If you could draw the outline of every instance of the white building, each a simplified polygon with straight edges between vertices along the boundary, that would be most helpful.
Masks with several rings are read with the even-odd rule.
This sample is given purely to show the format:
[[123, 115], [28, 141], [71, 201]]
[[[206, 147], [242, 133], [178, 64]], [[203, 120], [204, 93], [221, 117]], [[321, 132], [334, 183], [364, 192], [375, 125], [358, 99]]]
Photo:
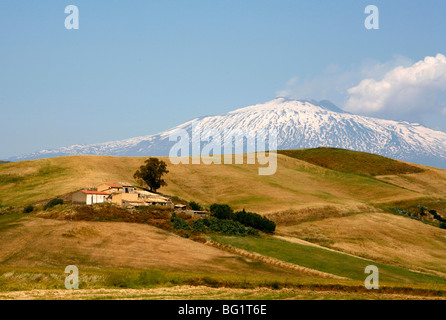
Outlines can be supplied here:
[[72, 194], [72, 200], [73, 204], [84, 205], [88, 205], [106, 202], [106, 198], [110, 195], [109, 193], [97, 191], [82, 190]]

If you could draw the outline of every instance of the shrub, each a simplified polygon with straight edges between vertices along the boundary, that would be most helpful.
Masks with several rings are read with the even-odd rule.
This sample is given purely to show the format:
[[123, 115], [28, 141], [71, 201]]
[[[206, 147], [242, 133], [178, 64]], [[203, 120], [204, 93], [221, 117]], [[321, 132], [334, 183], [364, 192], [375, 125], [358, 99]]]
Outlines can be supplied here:
[[217, 204], [215, 203], [211, 205], [210, 209], [211, 215], [212, 215], [218, 219], [227, 219], [229, 220], [233, 218], [233, 211], [229, 205], [225, 204]]
[[146, 287], [155, 285], [167, 282], [167, 278], [164, 273], [158, 270], [152, 269], [153, 270], [144, 271], [139, 274], [136, 283], [139, 286]]
[[44, 207], [45, 211], [46, 210], [53, 207], [57, 205], [59, 205], [63, 204], [63, 200], [58, 198], [54, 199], [53, 199], [48, 202]]
[[446, 222], [441, 222], [439, 226], [440, 228], [445, 229], [446, 229]]
[[34, 211], [34, 207], [31, 205], [29, 206], [28, 206], [23, 209], [23, 213], [30, 213]]
[[134, 287], [134, 280], [129, 274], [121, 273], [112, 273], [108, 275], [107, 276], [105, 280], [105, 284], [110, 287], [123, 288], [129, 288]]
[[214, 204], [210, 206], [211, 215], [221, 220], [230, 220], [238, 222], [245, 226], [254, 228], [262, 231], [266, 233], [273, 233], [276, 228], [276, 224], [271, 220], [256, 213], [246, 212], [245, 210], [234, 213], [230, 206], [226, 204]]
[[203, 220], [200, 219], [192, 222], [192, 229], [196, 232], [200, 232], [205, 233], [206, 231], [206, 226]]
[[443, 217], [438, 214], [436, 210], [429, 210], [429, 212], [433, 217], [435, 219], [442, 223], [445, 223], [446, 221]]
[[246, 228], [247, 234], [247, 235], [252, 236], [259, 236], [259, 234], [258, 230], [255, 229], [250, 227], [248, 227]]
[[262, 231], [268, 233], [272, 233], [275, 231], [276, 225], [275, 223], [267, 218], [255, 213], [247, 212], [243, 208], [243, 211], [237, 212], [234, 215], [232, 219], [239, 222], [246, 226], [254, 228]]
[[429, 213], [435, 218], [437, 215], [437, 211], [435, 210], [429, 210]]
[[422, 216], [426, 215], [426, 211], [429, 209], [427, 207], [418, 205], [419, 213], [420, 216]]
[[210, 231], [227, 235], [245, 236], [246, 235], [258, 236], [259, 234], [257, 230], [250, 228], [245, 227], [244, 225], [239, 222], [230, 220], [222, 219], [210, 218], [212, 219], [201, 219], [202, 222]]
[[176, 213], [173, 213], [171, 217], [171, 221], [174, 228], [178, 230], [191, 230], [191, 229], [188, 223], [183, 219], [177, 216]]
[[190, 201], [189, 204], [190, 208], [193, 210], [198, 211], [202, 210], [202, 208], [200, 204], [194, 201]]
[[[226, 235], [244, 236], [248, 235], [253, 236], [258, 236], [259, 234], [258, 230], [245, 226], [239, 222], [231, 220], [214, 218], [206, 219], [195, 220], [189, 224], [183, 219], [179, 218], [174, 212], [171, 219], [172, 224], [175, 229], [191, 231], [194, 233], [198, 232], [202, 233], [206, 233], [210, 232], [219, 233]], [[183, 235], [187, 238], [190, 237], [190, 233], [186, 233]]]

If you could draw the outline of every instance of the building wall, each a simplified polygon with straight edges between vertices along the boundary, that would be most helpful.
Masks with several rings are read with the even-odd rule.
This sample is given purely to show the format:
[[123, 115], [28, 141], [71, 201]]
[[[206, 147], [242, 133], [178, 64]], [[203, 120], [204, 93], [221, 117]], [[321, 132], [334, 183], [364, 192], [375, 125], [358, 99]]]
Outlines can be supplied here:
[[79, 191], [72, 194], [72, 200], [73, 204], [86, 204], [86, 194], [81, 191]]
[[[81, 191], [79, 191], [72, 194], [72, 200], [73, 204], [82, 205], [91, 205], [92, 203], [92, 195], [90, 194], [86, 194]], [[107, 195], [99, 195], [93, 194], [93, 204], [106, 202], [106, 199]]]
[[122, 202], [125, 201], [133, 202], [139, 200], [138, 194], [136, 193], [122, 193], [120, 194], [114, 194], [112, 197], [112, 203], [122, 206]]
[[106, 195], [88, 194], [86, 194], [86, 204], [88, 205], [100, 203], [104, 203], [105, 201]]
[[114, 187], [112, 187], [106, 184], [102, 184], [97, 187], [97, 191], [104, 192], [113, 193], [117, 192], [121, 192], [122, 188]]

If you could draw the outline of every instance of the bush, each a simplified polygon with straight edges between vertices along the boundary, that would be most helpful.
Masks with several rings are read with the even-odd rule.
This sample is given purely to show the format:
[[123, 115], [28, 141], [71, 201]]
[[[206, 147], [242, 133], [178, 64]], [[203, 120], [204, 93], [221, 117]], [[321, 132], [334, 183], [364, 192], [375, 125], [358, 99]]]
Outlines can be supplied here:
[[446, 222], [441, 222], [439, 226], [440, 228], [445, 229], [446, 229]]
[[276, 228], [276, 224], [271, 220], [256, 213], [246, 212], [245, 210], [234, 213], [230, 206], [226, 204], [214, 204], [210, 206], [211, 215], [221, 220], [230, 220], [238, 222], [245, 226], [250, 227], [257, 229], [266, 233], [273, 233]]
[[247, 212], [243, 209], [243, 211], [236, 212], [232, 219], [241, 223], [246, 226], [254, 228], [262, 231], [266, 233], [272, 233], [275, 231], [276, 225], [275, 223], [267, 218], [255, 213]]
[[212, 215], [218, 219], [223, 219], [231, 220], [233, 217], [233, 211], [229, 205], [225, 204], [217, 204], [215, 203], [211, 205], [210, 209], [211, 215]]
[[203, 220], [200, 219], [192, 222], [192, 229], [196, 232], [200, 232], [205, 233], [206, 231], [206, 226]]
[[[202, 233], [206, 233], [210, 232], [219, 233], [226, 235], [244, 236], [248, 235], [253, 236], [258, 236], [259, 234], [258, 230], [245, 226], [239, 222], [231, 220], [214, 218], [206, 219], [195, 220], [189, 224], [183, 219], [179, 217], [173, 212], [171, 220], [173, 227], [178, 230], [182, 230], [191, 231], [194, 233], [198, 232]], [[190, 233], [186, 233], [183, 235], [187, 238], [190, 237]]]
[[201, 211], [202, 209], [201, 205], [198, 203], [194, 201], [190, 201], [189, 203], [189, 207], [193, 210], [197, 211]]
[[56, 198], [57, 199], [53, 199], [48, 202], [44, 207], [45, 211], [46, 210], [53, 207], [57, 205], [60, 205], [64, 203], [62, 199]]
[[252, 228], [248, 228], [239, 222], [230, 220], [212, 218], [210, 219], [203, 219], [201, 220], [203, 223], [210, 231], [227, 235], [243, 236], [248, 235], [257, 236], [259, 235], [258, 231]]
[[429, 209], [427, 207], [418, 205], [419, 213], [420, 216], [424, 216], [426, 215], [426, 211]]
[[140, 286], [144, 287], [148, 287], [156, 285], [167, 282], [167, 278], [164, 273], [158, 270], [152, 269], [153, 270], [144, 271], [138, 275], [136, 282], [137, 285]]
[[108, 287], [123, 288], [129, 288], [134, 287], [134, 280], [129, 274], [121, 273], [110, 273], [105, 279], [105, 283]]
[[28, 206], [23, 209], [23, 213], [30, 213], [34, 211], [34, 207], [30, 205], [31, 206]]
[[191, 228], [187, 222], [183, 219], [177, 216], [176, 213], [173, 213], [170, 220], [171, 220], [173, 227], [178, 230], [191, 230]]

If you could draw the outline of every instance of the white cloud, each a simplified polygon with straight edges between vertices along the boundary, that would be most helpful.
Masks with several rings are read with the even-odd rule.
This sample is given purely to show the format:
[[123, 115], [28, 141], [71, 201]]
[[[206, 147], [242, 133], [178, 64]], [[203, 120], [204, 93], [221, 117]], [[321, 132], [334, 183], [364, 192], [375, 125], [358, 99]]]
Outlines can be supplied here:
[[297, 77], [293, 77], [286, 83], [285, 88], [276, 92], [277, 96], [299, 99], [312, 99], [319, 100], [328, 99], [337, 104], [342, 105], [348, 97], [347, 90], [358, 83], [365, 78], [373, 78], [382, 77], [388, 72], [398, 66], [409, 66], [414, 62], [403, 56], [397, 55], [390, 61], [383, 63], [371, 60], [365, 61], [360, 66], [352, 66], [345, 70], [338, 65], [334, 64], [330, 65], [324, 70], [323, 74], [309, 79], [301, 79]]
[[434, 57], [428, 57], [411, 65], [406, 67], [400, 66], [396, 67], [389, 71], [379, 80], [372, 77], [362, 80], [358, 85], [347, 90], [349, 97], [344, 105], [344, 109], [356, 113], [378, 115], [396, 116], [413, 118], [422, 116], [426, 112], [437, 112], [442, 111], [441, 97], [444, 93], [446, 89], [446, 58], [443, 54], [438, 54]]
[[346, 69], [336, 65], [331, 65], [326, 68], [322, 75], [303, 80], [297, 77], [291, 78], [286, 84], [284, 89], [276, 92], [278, 96], [300, 99], [330, 100], [345, 110], [356, 114], [360, 114], [387, 119], [404, 120], [411, 122], [417, 122], [432, 128], [440, 129], [446, 132], [446, 57], [440, 53], [433, 57], [429, 56], [418, 62], [413, 61], [403, 56], [394, 56], [392, 60], [383, 63], [371, 60], [365, 61], [360, 65], [354, 65]]

